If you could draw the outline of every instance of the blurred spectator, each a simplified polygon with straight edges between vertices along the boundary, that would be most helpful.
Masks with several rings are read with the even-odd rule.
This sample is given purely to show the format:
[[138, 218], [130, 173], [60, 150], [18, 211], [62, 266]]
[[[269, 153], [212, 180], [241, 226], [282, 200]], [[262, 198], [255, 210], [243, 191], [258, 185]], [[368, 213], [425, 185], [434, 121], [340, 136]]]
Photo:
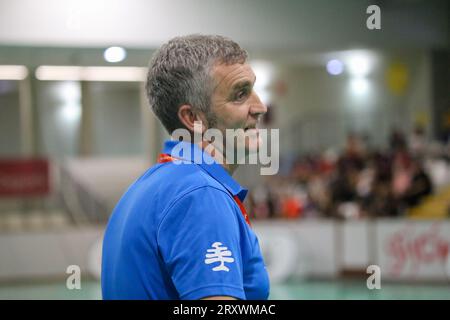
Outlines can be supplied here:
[[429, 175], [425, 171], [421, 162], [417, 160], [412, 162], [411, 171], [411, 182], [408, 189], [406, 191], [404, 197], [404, 201], [408, 207], [412, 207], [419, 204], [422, 199], [432, 193], [433, 189]]
[[433, 193], [433, 183], [437, 183], [441, 188], [450, 184], [450, 168], [447, 147], [438, 147], [430, 148], [425, 140], [423, 127], [416, 127], [407, 144], [402, 132], [394, 129], [390, 137], [390, 147], [388, 151], [370, 150], [367, 146], [368, 137], [352, 133], [348, 135], [345, 147], [339, 155], [329, 150], [321, 154], [307, 154], [295, 159], [290, 169], [277, 176], [267, 177], [265, 184], [253, 190], [249, 198], [250, 211], [256, 219], [278, 217], [293, 219], [311, 217], [333, 217], [346, 219], [364, 217], [393, 217], [405, 214], [408, 209], [420, 204], [425, 197]]
[[413, 155], [417, 156], [421, 156], [424, 154], [426, 146], [427, 141], [426, 140], [424, 127], [420, 125], [416, 125], [409, 139], [409, 149]]
[[394, 127], [395, 128], [392, 128], [389, 140], [391, 151], [393, 151], [401, 149], [406, 149], [407, 146], [406, 139], [402, 131]]

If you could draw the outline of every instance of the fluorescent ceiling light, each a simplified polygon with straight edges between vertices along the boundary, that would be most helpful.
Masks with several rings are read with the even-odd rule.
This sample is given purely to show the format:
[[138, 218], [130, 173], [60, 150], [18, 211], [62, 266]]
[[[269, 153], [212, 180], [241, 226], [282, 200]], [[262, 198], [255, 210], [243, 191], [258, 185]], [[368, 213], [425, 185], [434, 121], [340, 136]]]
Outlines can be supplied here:
[[91, 66], [87, 67], [71, 66], [39, 66], [36, 71], [36, 78], [40, 80], [53, 81], [64, 81], [68, 80], [77, 81], [118, 81], [141, 82], [146, 80], [147, 68], [141, 67], [97, 67]]
[[38, 80], [54, 80], [75, 81], [82, 80], [82, 67], [72, 66], [41, 66], [36, 69], [35, 75]]
[[87, 81], [145, 81], [147, 72], [147, 68], [137, 67], [85, 67], [83, 71], [83, 79]]
[[28, 75], [28, 70], [25, 66], [21, 65], [0, 65], [0, 80], [21, 80], [25, 79]]

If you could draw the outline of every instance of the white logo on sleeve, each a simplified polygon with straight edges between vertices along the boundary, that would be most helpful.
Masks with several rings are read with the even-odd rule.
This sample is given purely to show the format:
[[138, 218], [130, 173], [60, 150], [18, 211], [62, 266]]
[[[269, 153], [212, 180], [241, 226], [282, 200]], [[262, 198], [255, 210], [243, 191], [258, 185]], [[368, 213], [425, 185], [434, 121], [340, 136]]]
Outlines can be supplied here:
[[232, 256], [232, 252], [226, 247], [222, 247], [222, 243], [220, 242], [216, 242], [212, 244], [213, 249], [207, 249], [207, 252], [210, 252], [205, 255], [206, 259], [204, 260], [205, 264], [209, 264], [217, 262], [220, 262], [220, 264], [212, 269], [214, 271], [224, 271], [228, 272], [229, 268], [224, 264], [226, 263], [230, 263], [234, 262], [234, 258], [230, 257]]

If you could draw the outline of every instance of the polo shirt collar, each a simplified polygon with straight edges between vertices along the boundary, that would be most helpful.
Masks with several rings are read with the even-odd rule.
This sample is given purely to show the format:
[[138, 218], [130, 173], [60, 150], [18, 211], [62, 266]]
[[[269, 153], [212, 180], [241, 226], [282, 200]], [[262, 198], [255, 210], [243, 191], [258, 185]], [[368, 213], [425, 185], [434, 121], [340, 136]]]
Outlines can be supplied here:
[[194, 163], [198, 165], [203, 169], [211, 176], [221, 184], [234, 196], [238, 196], [241, 201], [244, 201], [247, 194], [248, 190], [244, 188], [236, 181], [232, 177], [223, 167], [223, 166], [216, 162], [210, 155], [195, 144], [188, 142], [181, 141], [167, 140], [164, 145], [163, 152], [165, 154], [172, 155], [172, 151], [174, 147], [180, 144], [180, 150], [190, 150], [190, 152], [185, 154], [181, 153], [173, 154], [174, 157], [179, 158], [190, 163]]

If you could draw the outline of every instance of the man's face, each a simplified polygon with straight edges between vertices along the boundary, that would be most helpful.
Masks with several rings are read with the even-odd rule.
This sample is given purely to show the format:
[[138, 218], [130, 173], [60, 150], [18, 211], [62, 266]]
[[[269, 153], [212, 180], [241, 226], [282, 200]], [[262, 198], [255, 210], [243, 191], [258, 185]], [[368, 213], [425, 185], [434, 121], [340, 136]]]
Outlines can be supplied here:
[[257, 151], [260, 145], [261, 141], [256, 127], [260, 116], [267, 112], [267, 108], [261, 101], [253, 89], [256, 78], [254, 72], [248, 64], [238, 64], [229, 65], [219, 64], [214, 66], [212, 70], [212, 77], [214, 80], [214, 88], [212, 98], [212, 111], [215, 117], [216, 122], [213, 126], [223, 132], [224, 138], [224, 143], [226, 143], [226, 129], [239, 129], [238, 143], [234, 150], [238, 148], [244, 148], [246, 154]]

